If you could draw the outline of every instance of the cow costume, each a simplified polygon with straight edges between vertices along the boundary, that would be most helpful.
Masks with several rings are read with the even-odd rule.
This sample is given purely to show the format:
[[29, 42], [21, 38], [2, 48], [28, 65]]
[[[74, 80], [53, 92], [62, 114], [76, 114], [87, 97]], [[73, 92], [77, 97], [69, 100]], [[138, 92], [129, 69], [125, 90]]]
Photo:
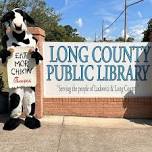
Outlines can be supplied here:
[[[39, 64], [39, 60], [43, 60], [43, 59], [39, 52], [38, 53], [37, 41], [33, 36], [32, 34], [27, 31], [27, 27], [26, 22], [29, 22], [30, 24], [34, 24], [34, 20], [26, 13], [20, 9], [16, 8], [9, 12], [4, 15], [1, 20], [1, 23], [6, 26], [9, 26], [10, 28], [5, 34], [2, 39], [2, 44], [3, 48], [0, 52], [0, 58], [2, 59], [2, 63], [6, 63], [7, 61], [7, 57], [11, 55], [11, 53], [15, 50], [14, 48], [18, 46], [27, 47], [29, 47], [27, 46], [34, 48], [29, 50], [31, 54], [31, 58], [35, 58], [36, 64]], [[35, 88], [25, 87], [19, 87], [17, 88], [10, 88], [9, 94], [10, 110], [10, 118], [6, 122], [4, 125], [3, 129], [6, 130], [12, 130], [19, 126], [20, 122], [21, 122], [20, 117], [23, 109], [26, 115], [25, 122], [25, 126], [26, 126], [31, 129], [39, 128], [40, 126], [40, 121], [34, 117], [35, 111]]]

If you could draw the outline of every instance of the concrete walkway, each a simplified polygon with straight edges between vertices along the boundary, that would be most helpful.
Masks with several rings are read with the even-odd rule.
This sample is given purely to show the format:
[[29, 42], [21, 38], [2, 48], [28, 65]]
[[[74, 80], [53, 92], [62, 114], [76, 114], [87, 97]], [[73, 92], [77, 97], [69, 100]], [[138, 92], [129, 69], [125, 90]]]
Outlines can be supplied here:
[[2, 129], [4, 120], [1, 117], [0, 130], [0, 152], [152, 152], [152, 120], [134, 120], [101, 118], [71, 117], [46, 116], [41, 119], [42, 125], [40, 129], [33, 130], [27, 129], [22, 123], [15, 131], [3, 131]]

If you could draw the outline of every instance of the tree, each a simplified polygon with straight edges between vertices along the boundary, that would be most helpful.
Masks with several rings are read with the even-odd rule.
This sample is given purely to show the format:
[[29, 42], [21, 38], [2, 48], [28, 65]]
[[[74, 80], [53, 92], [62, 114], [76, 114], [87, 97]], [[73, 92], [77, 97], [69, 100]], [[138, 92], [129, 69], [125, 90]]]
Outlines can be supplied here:
[[2, 77], [2, 73], [0, 73], [0, 91], [1, 93], [4, 87], [4, 83]]
[[143, 42], [149, 42], [150, 41], [149, 38], [150, 32], [152, 32], [152, 19], [150, 19], [148, 23], [148, 27], [143, 33], [144, 35]]
[[120, 37], [115, 40], [117, 42], [124, 42], [124, 38]]
[[85, 38], [79, 36], [78, 32], [76, 28], [72, 28], [70, 25], [66, 25], [63, 27], [65, 30], [65, 32], [63, 38], [64, 36], [64, 41], [65, 41], [74, 42], [72, 41], [78, 42], [85, 41]]
[[[77, 41], [75, 42], [81, 41], [85, 41], [85, 38], [82, 37], [78, 34], [77, 29], [73, 28], [69, 25], [64, 26], [59, 24], [59, 22], [61, 19], [61, 14], [57, 14], [54, 9], [47, 6], [44, 0], [9, 0], [6, 5], [7, 11], [11, 10], [15, 8], [20, 8], [27, 12], [28, 12], [28, 14], [34, 18], [35, 22], [35, 26], [38, 26], [45, 30], [46, 34], [46, 40], [49, 41]], [[3, 7], [2, 1], [0, 1], [0, 14], [2, 11], [2, 5]]]
[[[124, 42], [124, 38], [122, 37], [117, 38], [115, 41], [118, 42]], [[127, 42], [133, 42], [134, 40], [134, 38], [130, 37], [128, 37], [127, 40]]]
[[133, 42], [134, 40], [134, 38], [130, 37], [128, 37], [127, 42]]
[[[2, 48], [1, 39], [3, 34], [2, 29], [2, 25], [0, 23], [0, 51]], [[2, 17], [2, 13], [3, 7], [1, 0], [0, 2], [0, 19]]]

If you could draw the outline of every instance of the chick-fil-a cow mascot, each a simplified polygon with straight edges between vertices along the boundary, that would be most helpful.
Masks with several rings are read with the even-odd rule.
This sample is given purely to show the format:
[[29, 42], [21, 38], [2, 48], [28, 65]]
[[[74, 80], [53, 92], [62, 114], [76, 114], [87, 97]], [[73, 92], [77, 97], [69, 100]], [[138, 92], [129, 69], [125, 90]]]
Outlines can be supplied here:
[[[34, 24], [34, 20], [26, 13], [20, 9], [18, 8], [17, 8], [10, 11], [3, 16], [1, 20], [1, 23], [10, 27], [10, 28], [5, 34], [2, 39], [2, 44], [3, 48], [0, 52], [0, 56], [2, 60], [2, 64], [3, 63], [7, 62], [7, 57], [10, 56], [13, 51], [15, 51], [15, 47], [19, 46], [26, 47], [28, 46], [33, 48], [33, 50], [30, 50], [31, 56], [31, 58], [35, 58], [36, 64], [39, 64], [39, 60], [43, 60], [42, 56], [39, 54], [37, 45], [37, 41], [33, 36], [32, 34], [27, 31], [27, 22], [31, 24]], [[19, 126], [21, 122], [20, 117], [22, 112], [22, 108], [23, 108], [26, 115], [25, 122], [25, 126], [26, 126], [31, 129], [39, 128], [41, 125], [40, 126], [40, 121], [34, 117], [35, 111], [35, 88], [25, 87], [19, 87], [17, 88], [10, 88], [9, 94], [10, 110], [10, 118], [8, 119], [4, 125], [3, 129], [6, 130], [12, 130]]]

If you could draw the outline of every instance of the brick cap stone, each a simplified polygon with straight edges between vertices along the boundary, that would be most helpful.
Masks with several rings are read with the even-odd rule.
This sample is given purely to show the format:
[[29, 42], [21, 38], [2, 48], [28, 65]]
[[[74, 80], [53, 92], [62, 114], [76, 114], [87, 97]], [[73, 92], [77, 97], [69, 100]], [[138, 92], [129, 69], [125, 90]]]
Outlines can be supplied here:
[[45, 37], [45, 31], [39, 27], [28, 27], [28, 31], [32, 33], [34, 35], [40, 35], [44, 37]]

